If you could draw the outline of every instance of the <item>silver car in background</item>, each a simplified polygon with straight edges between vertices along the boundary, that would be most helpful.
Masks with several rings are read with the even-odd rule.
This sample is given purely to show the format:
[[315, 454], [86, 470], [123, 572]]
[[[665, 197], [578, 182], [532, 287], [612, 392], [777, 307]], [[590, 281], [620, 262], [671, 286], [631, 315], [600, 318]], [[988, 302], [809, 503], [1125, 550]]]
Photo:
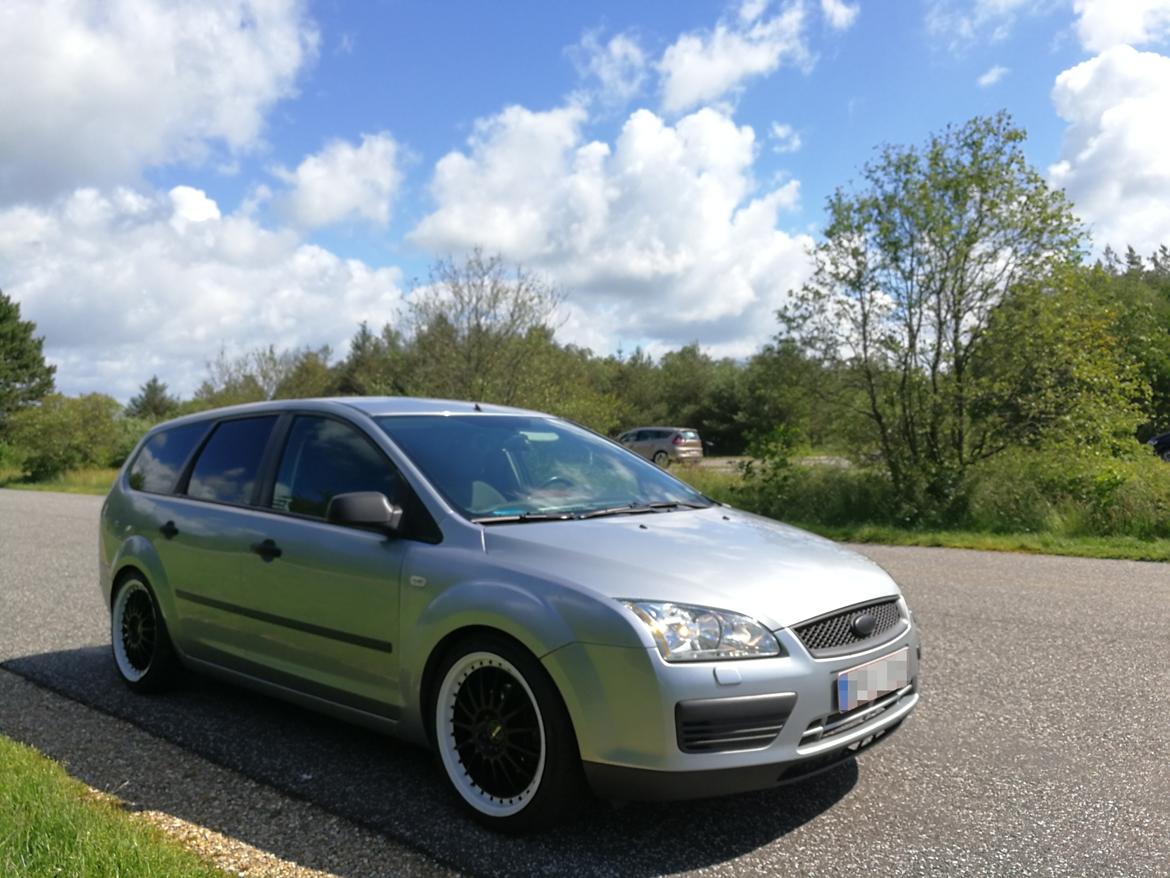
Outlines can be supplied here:
[[703, 443], [697, 431], [691, 428], [669, 427], [643, 427], [633, 429], [621, 434], [617, 439], [620, 444], [664, 469], [673, 463], [695, 463], [703, 458]]
[[140, 692], [164, 688], [183, 665], [435, 748], [451, 787], [473, 816], [492, 828], [515, 833], [549, 826], [593, 792], [623, 799], [681, 799], [768, 788], [826, 768], [885, 738], [918, 703], [919, 635], [896, 584], [878, 566], [838, 545], [779, 523], [722, 506], [608, 440], [556, 417], [504, 407], [436, 400], [362, 398], [261, 403], [195, 414], [154, 427], [131, 455], [101, 509], [99, 582], [110, 613], [113, 660], [124, 682]]

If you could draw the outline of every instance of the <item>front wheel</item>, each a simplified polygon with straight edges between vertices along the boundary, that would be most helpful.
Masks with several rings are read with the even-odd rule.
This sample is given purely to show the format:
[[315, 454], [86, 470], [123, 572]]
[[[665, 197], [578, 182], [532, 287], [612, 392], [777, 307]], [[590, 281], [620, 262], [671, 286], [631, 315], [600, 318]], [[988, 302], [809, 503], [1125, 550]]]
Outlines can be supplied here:
[[159, 691], [172, 683], [177, 670], [177, 661], [160, 611], [153, 593], [145, 581], [137, 576], [131, 576], [121, 583], [115, 595], [111, 610], [111, 638], [114, 661], [120, 676], [130, 688], [140, 691]]
[[585, 786], [572, 725], [558, 693], [541, 665], [521, 647], [504, 638], [485, 635], [465, 641], [442, 662], [434, 708], [436, 747], [447, 778], [475, 819], [493, 830], [515, 833], [544, 829], [558, 822], [583, 800]]

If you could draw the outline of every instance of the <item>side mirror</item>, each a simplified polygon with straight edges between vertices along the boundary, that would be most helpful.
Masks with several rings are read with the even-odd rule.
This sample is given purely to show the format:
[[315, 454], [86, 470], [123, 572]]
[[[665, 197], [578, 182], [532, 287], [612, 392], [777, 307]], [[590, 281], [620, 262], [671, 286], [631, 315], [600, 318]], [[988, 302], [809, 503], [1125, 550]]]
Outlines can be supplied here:
[[397, 531], [400, 526], [403, 513], [402, 508], [391, 503], [385, 495], [379, 492], [353, 492], [337, 495], [330, 500], [326, 512], [326, 520], [332, 523], [389, 532]]

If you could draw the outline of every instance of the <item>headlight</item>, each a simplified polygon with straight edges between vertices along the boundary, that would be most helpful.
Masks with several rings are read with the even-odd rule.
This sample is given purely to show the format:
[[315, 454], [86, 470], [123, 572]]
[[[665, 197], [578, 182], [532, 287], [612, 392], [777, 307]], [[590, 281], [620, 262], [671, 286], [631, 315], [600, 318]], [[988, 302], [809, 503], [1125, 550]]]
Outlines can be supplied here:
[[704, 607], [652, 601], [622, 600], [624, 604], [635, 613], [649, 629], [665, 661], [676, 662], [777, 656], [785, 654], [775, 636], [754, 619], [737, 613]]

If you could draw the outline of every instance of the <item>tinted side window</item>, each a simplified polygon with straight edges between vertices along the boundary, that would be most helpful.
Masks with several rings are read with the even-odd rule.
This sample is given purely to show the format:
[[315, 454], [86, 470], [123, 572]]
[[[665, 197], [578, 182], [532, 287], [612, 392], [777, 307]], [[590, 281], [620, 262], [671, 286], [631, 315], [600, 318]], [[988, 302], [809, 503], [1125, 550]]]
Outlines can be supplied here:
[[265, 446], [276, 419], [275, 415], [226, 421], [219, 424], [199, 455], [192, 472], [187, 492], [191, 497], [235, 504], [248, 504], [251, 500]]
[[148, 440], [130, 467], [128, 477], [132, 489], [154, 493], [170, 493], [174, 488], [184, 464], [191, 452], [206, 433], [209, 426], [207, 422], [190, 424], [169, 429], [156, 434]]
[[383, 492], [392, 502], [401, 503], [402, 484], [397, 471], [369, 439], [352, 427], [328, 418], [302, 416], [295, 419], [282, 457], [272, 498], [272, 508], [324, 519], [330, 499], [339, 494], [361, 491]]

